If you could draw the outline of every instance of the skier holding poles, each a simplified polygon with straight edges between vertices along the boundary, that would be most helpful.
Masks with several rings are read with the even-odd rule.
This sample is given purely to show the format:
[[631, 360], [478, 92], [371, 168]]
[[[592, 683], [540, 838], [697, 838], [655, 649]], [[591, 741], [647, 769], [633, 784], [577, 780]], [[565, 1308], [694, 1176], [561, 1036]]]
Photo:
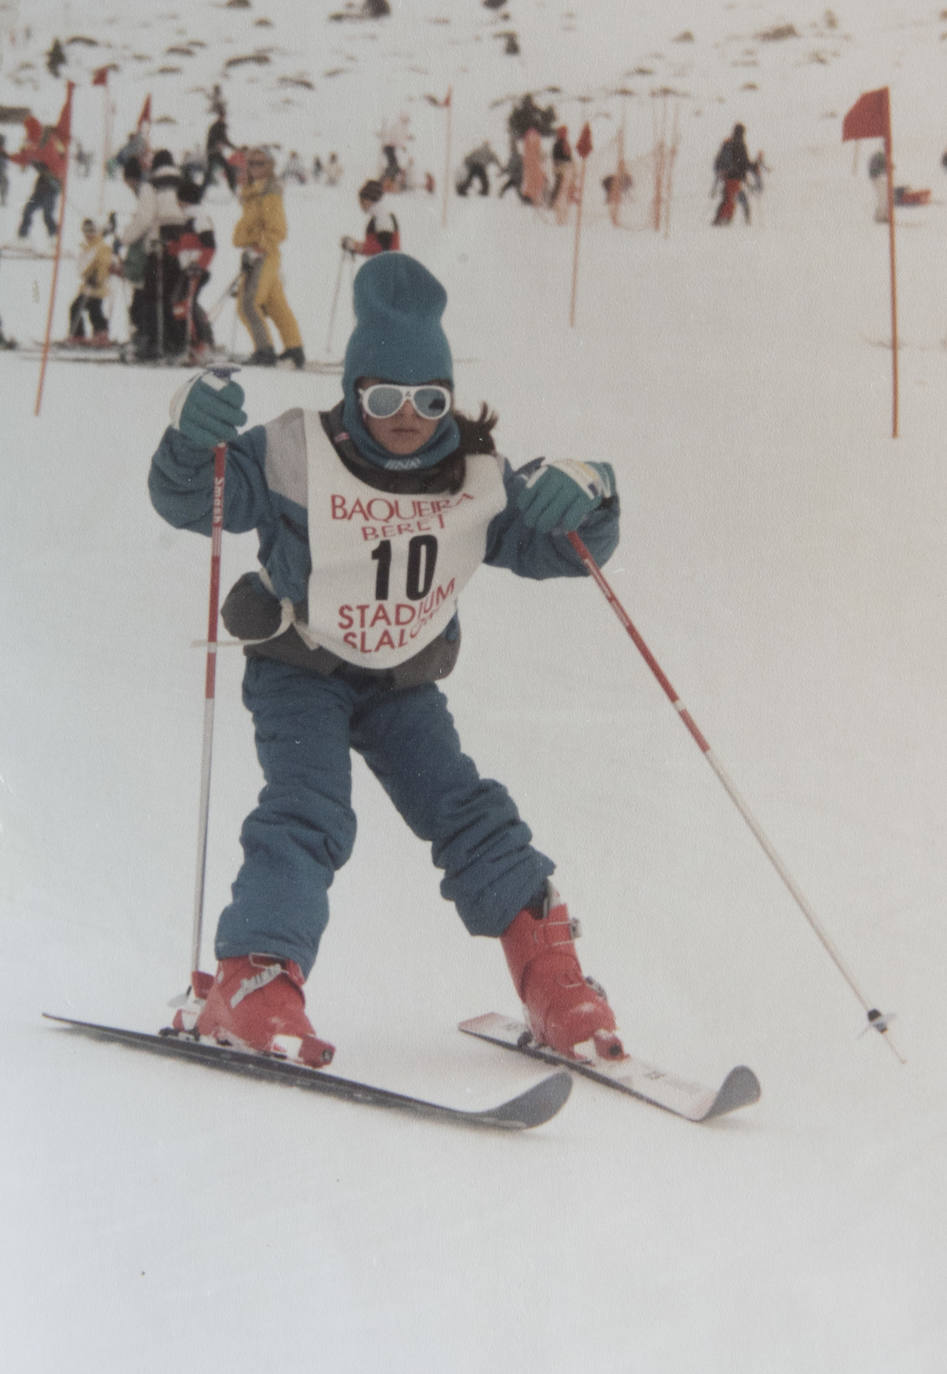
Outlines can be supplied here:
[[223, 622], [245, 645], [244, 702], [253, 714], [265, 788], [242, 828], [244, 859], [216, 931], [217, 976], [193, 974], [197, 1033], [264, 1053], [279, 1050], [318, 1068], [334, 1053], [306, 1016], [303, 989], [328, 920], [328, 888], [353, 848], [356, 821], [351, 808], [351, 748], [362, 755], [413, 832], [430, 843], [445, 899], [453, 901], [469, 933], [498, 939], [536, 1040], [570, 1056], [616, 1060], [624, 1054], [606, 995], [581, 974], [569, 912], [550, 882], [555, 864], [537, 849], [505, 786], [482, 777], [462, 749], [439, 682], [452, 670], [461, 645], [456, 596], [483, 561], [533, 579], [587, 574], [566, 536], [577, 529], [598, 560], [607, 560], [618, 543], [619, 507], [610, 464], [537, 459], [516, 472], [494, 449], [495, 416], [484, 406], [475, 418], [455, 408], [452, 355], [441, 324], [447, 293], [424, 266], [403, 253], [384, 253], [367, 260], [354, 280], [355, 327], [347, 345], [340, 401], [327, 413], [295, 409], [245, 431], [244, 393], [236, 381], [207, 373], [186, 383], [172, 402], [172, 421], [152, 459], [148, 489], [157, 512], [175, 527], [210, 535], [214, 524], [214, 450], [225, 442], [227, 465], [221, 526], [233, 532], [258, 531], [260, 568], [239, 578], [222, 607]]

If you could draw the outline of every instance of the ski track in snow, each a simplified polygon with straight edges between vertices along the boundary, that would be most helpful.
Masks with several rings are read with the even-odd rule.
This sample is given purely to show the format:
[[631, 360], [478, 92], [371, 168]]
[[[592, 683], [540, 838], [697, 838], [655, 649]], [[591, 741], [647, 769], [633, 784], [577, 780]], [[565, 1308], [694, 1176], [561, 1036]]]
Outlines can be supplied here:
[[[583, 239], [575, 328], [568, 327], [573, 237], [505, 198], [462, 200], [416, 194], [398, 199], [404, 244], [445, 280], [460, 402], [497, 408], [500, 446], [517, 464], [541, 453], [612, 460], [623, 497], [623, 538], [607, 577], [871, 1000], [892, 1011], [902, 1068], [864, 1016], [592, 583], [527, 585], [485, 568], [463, 597], [464, 653], [447, 690], [467, 750], [512, 789], [584, 930], [582, 964], [604, 982], [634, 1051], [688, 1077], [714, 1079], [744, 1061], [761, 1077], [760, 1104], [699, 1128], [580, 1081], [556, 1120], [516, 1139], [469, 1134], [88, 1044], [41, 1023], [42, 1010], [153, 1029], [187, 980], [202, 721], [208, 543], [163, 526], [147, 503], [146, 466], [184, 373], [50, 363], [37, 419], [37, 364], [0, 353], [5, 428], [0, 609], [8, 651], [0, 688], [0, 901], [6, 946], [3, 1171], [5, 1351], [23, 1374], [155, 1374], [210, 1359], [233, 1370], [572, 1374], [940, 1374], [945, 1337], [944, 870], [947, 499], [942, 33], [936, 9], [855, 3], [794, 15], [798, 38], [765, 42], [755, 36], [788, 17], [768, 4], [655, 5], [511, 3], [508, 19], [473, 3], [400, 2], [387, 25], [323, 22], [332, 5], [273, 0], [245, 11], [204, 4], [174, 18], [126, 0], [99, 7], [32, 0], [30, 42], [2, 49], [7, 92], [53, 120], [63, 99], [41, 58], [53, 38], [96, 31], [118, 54], [116, 138], [153, 92], [157, 138], [179, 153], [204, 137], [208, 88], [229, 56], [269, 47], [272, 64], [234, 68], [226, 83], [233, 137], [342, 155], [341, 187], [288, 187], [284, 275], [310, 357], [341, 351], [351, 322], [347, 281], [327, 340], [340, 236], [362, 230], [354, 190], [374, 170], [375, 128], [405, 103], [422, 157], [442, 180], [444, 116], [423, 98], [453, 88], [455, 161], [487, 132], [503, 151], [504, 96], [547, 87], [569, 129], [625, 127], [635, 152], [652, 138], [661, 84], [679, 92], [680, 133], [669, 234], [614, 231], [590, 210]], [[337, 1072], [476, 1109], [535, 1081], [535, 1067], [457, 1034], [457, 1021], [490, 1010], [517, 1013], [502, 958], [489, 942], [469, 940], [437, 890], [437, 874], [364, 770], [356, 768], [359, 845], [332, 891], [334, 917], [307, 994], [317, 1029], [338, 1044]], [[219, 669], [207, 905], [211, 926], [239, 860], [237, 833], [259, 785], [250, 725], [239, 699], [240, 654], [226, 651]], [[932, 205], [897, 217], [901, 435], [892, 436], [889, 334], [888, 241], [865, 170], [871, 145], [841, 144], [841, 117], [863, 90], [891, 85], [897, 181], [932, 188]], [[772, 169], [749, 226], [709, 229], [711, 159], [736, 118]], [[50, 265], [0, 258], [3, 330], [24, 341], [42, 336]], [[337, 378], [243, 370], [251, 421], [335, 399]], [[221, 245], [204, 299], [212, 305], [236, 271], [233, 204], [219, 187], [209, 203]], [[98, 183], [73, 178], [66, 239], [98, 205]], [[76, 130], [90, 146], [99, 138], [100, 94], [77, 89]], [[10, 239], [31, 179], [12, 167], [0, 241]], [[254, 562], [252, 538], [225, 538], [224, 586]], [[181, 36], [203, 39], [176, 77], [153, 72]], [[76, 264], [63, 262], [54, 334], [63, 333]], [[227, 304], [217, 337], [246, 344]], [[504, 58], [497, 32], [518, 31], [522, 55]], [[110, 183], [105, 208], [130, 213], [128, 193]], [[279, 81], [304, 71], [317, 76], [314, 93]]]

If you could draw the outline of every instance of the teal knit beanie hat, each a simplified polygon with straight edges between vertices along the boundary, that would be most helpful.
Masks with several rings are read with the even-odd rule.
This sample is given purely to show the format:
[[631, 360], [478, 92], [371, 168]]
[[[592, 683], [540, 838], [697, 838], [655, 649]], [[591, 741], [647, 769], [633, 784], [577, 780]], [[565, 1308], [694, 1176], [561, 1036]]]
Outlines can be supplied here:
[[373, 440], [364, 424], [356, 389], [359, 379], [370, 377], [410, 385], [435, 380], [454, 384], [451, 351], [440, 321], [448, 301], [444, 287], [420, 262], [402, 252], [384, 252], [368, 259], [356, 275], [352, 292], [356, 323], [346, 349], [342, 382], [344, 398], [343, 423], [363, 457], [388, 469], [399, 470], [430, 467], [458, 447], [459, 433], [452, 413], [443, 417], [430, 441], [414, 455], [398, 458]]

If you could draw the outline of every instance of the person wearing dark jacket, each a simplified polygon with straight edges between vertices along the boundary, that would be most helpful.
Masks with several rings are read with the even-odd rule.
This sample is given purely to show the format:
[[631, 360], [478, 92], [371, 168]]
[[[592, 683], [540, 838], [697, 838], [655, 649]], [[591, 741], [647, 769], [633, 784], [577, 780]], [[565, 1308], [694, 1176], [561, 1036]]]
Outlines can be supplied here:
[[731, 224], [738, 199], [743, 209], [745, 221], [749, 223], [750, 215], [749, 204], [743, 186], [753, 166], [745, 142], [745, 127], [739, 123], [734, 126], [732, 135], [721, 145], [714, 163], [715, 183], [723, 182], [723, 193], [713, 221], [713, 225]]

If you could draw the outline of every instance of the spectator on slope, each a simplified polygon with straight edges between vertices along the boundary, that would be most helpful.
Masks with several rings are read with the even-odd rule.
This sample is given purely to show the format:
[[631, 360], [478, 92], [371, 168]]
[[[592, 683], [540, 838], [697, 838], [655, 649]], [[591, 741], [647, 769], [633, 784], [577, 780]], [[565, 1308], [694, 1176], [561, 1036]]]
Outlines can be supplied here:
[[[122, 279], [132, 289], [132, 297], [128, 307], [129, 320], [131, 327], [131, 341], [134, 349], [145, 338], [144, 331], [145, 310], [144, 295], [145, 262], [147, 257], [144, 232], [136, 241], [130, 238], [129, 231], [133, 219], [122, 235], [115, 234], [114, 239], [116, 251], [122, 253], [119, 260]], [[140, 162], [136, 157], [130, 157], [123, 166], [123, 180], [137, 202], [140, 196], [143, 174]]]
[[550, 199], [558, 224], [564, 224], [568, 218], [571, 206], [575, 175], [574, 161], [566, 125], [557, 128], [551, 156], [553, 168], [553, 183], [550, 193]]
[[170, 152], [163, 148], [154, 154], [148, 177], [141, 182], [135, 212], [130, 222], [116, 238], [116, 245], [141, 245], [145, 253], [144, 270], [140, 296], [135, 307], [137, 336], [135, 342], [136, 356], [144, 362], [184, 352], [185, 341], [183, 324], [174, 318], [173, 305], [179, 282], [180, 269], [174, 254], [167, 251], [167, 244], [179, 229], [185, 217], [178, 199], [178, 192], [182, 178]]
[[332, 151], [329, 155], [324, 171], [325, 181], [326, 185], [331, 186], [336, 186], [341, 179], [343, 169], [336, 152]]
[[235, 151], [235, 145], [230, 141], [225, 114], [221, 111], [209, 128], [206, 138], [205, 171], [204, 191], [213, 183], [217, 169], [223, 170], [230, 192], [237, 193], [237, 172], [227, 155], [227, 150]]
[[281, 174], [281, 178], [284, 183], [291, 180], [301, 185], [306, 184], [307, 179], [302, 160], [298, 152], [294, 150], [291, 151]]
[[[241, 192], [242, 213], [233, 231], [233, 245], [243, 250], [237, 300], [239, 317], [250, 334], [254, 350], [247, 362], [254, 365], [271, 366], [279, 363], [302, 369], [305, 359], [299, 326], [285, 296], [280, 273], [281, 258], [280, 247], [288, 232], [280, 183], [276, 175], [273, 157], [262, 147], [249, 150], [247, 158], [247, 180]], [[280, 335], [283, 350], [277, 358], [269, 326], [270, 321]]]
[[502, 175], [505, 179], [498, 192], [498, 198], [502, 198], [508, 190], [514, 189], [521, 200], [525, 200], [522, 190], [522, 185], [524, 173], [524, 162], [522, 153], [515, 142], [511, 144], [510, 153], [506, 164], [501, 170]]
[[485, 141], [465, 156], [464, 160], [463, 177], [457, 184], [457, 191], [460, 196], [465, 197], [475, 181], [480, 187], [479, 193], [482, 196], [488, 196], [490, 191], [489, 167], [494, 164], [499, 168], [501, 167], [499, 159], [488, 141]]
[[23, 207], [18, 232], [19, 240], [24, 241], [28, 240], [34, 214], [39, 213], [43, 220], [51, 246], [54, 246], [58, 238], [58, 225], [55, 212], [61, 187], [60, 181], [45, 163], [38, 162], [33, 164], [36, 175], [31, 193]]
[[523, 163], [523, 173], [521, 185], [521, 195], [522, 199], [538, 207], [546, 203], [547, 179], [543, 158], [542, 138], [536, 129], [529, 129], [522, 137]]

